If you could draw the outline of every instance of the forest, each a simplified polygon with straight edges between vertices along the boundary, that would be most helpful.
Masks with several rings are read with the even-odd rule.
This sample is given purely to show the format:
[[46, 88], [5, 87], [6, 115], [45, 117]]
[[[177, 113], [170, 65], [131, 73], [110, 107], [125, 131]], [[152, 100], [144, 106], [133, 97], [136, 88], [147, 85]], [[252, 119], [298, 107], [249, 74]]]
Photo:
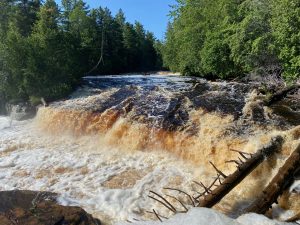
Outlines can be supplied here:
[[252, 74], [258, 76], [264, 76], [273, 75], [282, 76], [288, 81], [299, 79], [300, 69], [300, 0], [213, 0], [177, 0], [178, 4], [174, 6], [171, 15], [172, 19], [168, 26], [163, 52], [163, 57], [164, 65], [174, 71], [178, 71], [184, 74], [215, 78], [227, 79], [244, 76], [246, 74]]
[[[60, 225], [64, 224], [99, 225], [283, 225], [300, 223], [300, 0], [0, 0], [0, 225]], [[158, 31], [166, 34], [160, 41]], [[92, 8], [88, 4], [106, 6]], [[143, 23], [131, 19], [139, 18]], [[147, 31], [148, 25], [153, 31]]]
[[209, 79], [235, 79], [249, 74], [259, 77], [266, 77], [270, 75], [284, 78], [288, 83], [299, 79], [300, 67], [300, 1], [294, 0], [177, 0], [177, 4], [173, 5], [170, 10], [170, 19], [164, 40], [157, 40], [151, 32], [145, 30], [139, 21], [132, 24], [126, 21], [125, 16], [121, 9], [114, 17], [108, 8], [90, 9], [83, 0], [62, 0], [60, 7], [54, 0], [2, 0], [0, 4], [0, 104], [9, 101], [23, 101], [38, 102], [41, 97], [51, 101], [66, 96], [78, 85], [81, 77], [88, 75], [115, 74], [131, 72], [141, 72], [159, 70], [163, 68], [186, 75], [199, 76]]
[[48, 0], [44, 3], [39, 0], [5, 0], [0, 2], [0, 102], [11, 101], [25, 101], [38, 102], [41, 97], [49, 101], [66, 96], [79, 82], [82, 76], [90, 75], [111, 74], [157, 70], [161, 67], [160, 55], [156, 49], [159, 43], [151, 32], [145, 31], [142, 24], [138, 22], [134, 24], [128, 23], [121, 9], [114, 17], [108, 8], [91, 9], [81, 0], [62, 0], [62, 6], [58, 6], [54, 0]]

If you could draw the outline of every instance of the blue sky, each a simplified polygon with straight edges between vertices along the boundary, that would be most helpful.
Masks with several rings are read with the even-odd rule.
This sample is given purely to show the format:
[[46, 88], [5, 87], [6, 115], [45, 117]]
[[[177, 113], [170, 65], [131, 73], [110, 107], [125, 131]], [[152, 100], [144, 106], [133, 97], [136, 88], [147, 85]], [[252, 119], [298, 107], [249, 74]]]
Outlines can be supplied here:
[[140, 22], [144, 25], [145, 29], [153, 32], [158, 39], [162, 39], [166, 30], [168, 20], [168, 16], [170, 9], [169, 5], [174, 5], [176, 1], [174, 0], [84, 0], [91, 8], [95, 8], [100, 6], [107, 7], [112, 11], [113, 15], [121, 8], [124, 12], [126, 16], [127, 21], [132, 23], [136, 20]]

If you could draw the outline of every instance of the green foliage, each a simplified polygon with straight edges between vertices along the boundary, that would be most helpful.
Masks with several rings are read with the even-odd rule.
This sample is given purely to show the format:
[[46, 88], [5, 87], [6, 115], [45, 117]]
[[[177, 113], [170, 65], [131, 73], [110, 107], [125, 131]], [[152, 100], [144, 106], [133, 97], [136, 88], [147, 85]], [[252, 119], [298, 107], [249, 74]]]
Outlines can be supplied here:
[[173, 71], [180, 71], [178, 61], [178, 57], [177, 52], [178, 50], [176, 46], [176, 41], [175, 37], [174, 28], [172, 24], [170, 23], [169, 22], [166, 34], [166, 41], [161, 48], [162, 55], [163, 59], [163, 66], [168, 68], [172, 70]]
[[234, 62], [241, 67], [243, 73], [248, 73], [258, 68], [263, 67], [267, 67], [270, 65], [276, 64], [276, 57], [270, 49], [270, 45], [272, 45], [273, 41], [272, 35], [270, 31], [270, 26], [269, 22], [270, 18], [270, 10], [269, 6], [270, 4], [269, 0], [262, 0], [258, 1], [246, 0], [241, 3], [237, 8], [238, 12], [237, 18], [238, 18], [234, 27], [234, 33], [230, 37], [230, 44], [232, 55]]
[[230, 77], [234, 72], [234, 63], [231, 58], [231, 51], [227, 41], [224, 36], [215, 36], [215, 34], [208, 34], [207, 38], [200, 52], [201, 58], [201, 64], [204, 73], [213, 77], [217, 75], [219, 77], [224, 79]]
[[164, 61], [164, 65], [172, 70], [191, 75], [226, 78], [239, 76], [251, 73], [257, 73], [262, 70], [259, 75], [264, 76], [272, 72], [276, 67], [278, 71], [283, 66], [283, 75], [289, 79], [294, 79], [299, 78], [300, 52], [300, 31], [300, 4], [298, 0], [287, 1], [289, 0], [244, 0], [240, 1], [234, 0], [218, 0], [214, 1], [204, 0], [178, 0], [178, 4], [174, 6], [171, 13], [172, 19], [168, 27], [162, 53]]
[[23, 84], [23, 69], [26, 63], [24, 59], [26, 56], [27, 48], [26, 44], [27, 40], [22, 37], [18, 28], [14, 23], [10, 23], [8, 29], [7, 36], [0, 45], [0, 60], [1, 68], [0, 66], [1, 72], [0, 71], [1, 79], [1, 87], [0, 89], [4, 92], [7, 97], [12, 98], [22, 98], [26, 95]]
[[300, 77], [300, 13], [300, 0], [273, 0], [272, 5], [272, 18], [271, 23], [273, 34], [275, 38], [275, 48], [282, 63], [284, 71], [283, 76], [288, 80], [294, 80]]
[[54, 0], [47, 0], [45, 4], [41, 8], [38, 15], [39, 19], [35, 25], [32, 34], [28, 40], [28, 47], [29, 47], [26, 67], [24, 70], [24, 78], [23, 82], [29, 96], [33, 95], [39, 97], [43, 97], [47, 99], [55, 99], [63, 96], [71, 90], [73, 79], [71, 65], [68, 65], [68, 44], [65, 40], [63, 33], [59, 29], [58, 23], [59, 15], [58, 7]]
[[42, 104], [41, 99], [40, 97], [34, 96], [29, 96], [29, 101], [32, 106], [39, 106], [37, 105]]
[[155, 46], [157, 42], [152, 34], [144, 30], [143, 26], [138, 22], [134, 25], [126, 22], [124, 13], [120, 10], [115, 18], [107, 8], [90, 9], [82, 0], [62, 0], [62, 11], [54, 0], [47, 0], [42, 4], [40, 0], [1, 0], [0, 5], [0, 88], [1, 106], [4, 101], [15, 100], [30, 100], [34, 105], [42, 97], [48, 101], [60, 98], [70, 93], [83, 75], [110, 74], [125, 72], [143, 71], [159, 69], [161, 65], [161, 55]]

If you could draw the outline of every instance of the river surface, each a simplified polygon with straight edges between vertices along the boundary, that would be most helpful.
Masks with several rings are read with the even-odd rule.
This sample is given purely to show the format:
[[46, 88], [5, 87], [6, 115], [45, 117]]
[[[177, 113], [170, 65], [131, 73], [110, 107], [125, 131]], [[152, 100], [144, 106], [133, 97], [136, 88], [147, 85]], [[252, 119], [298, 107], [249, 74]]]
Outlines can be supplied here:
[[[176, 76], [140, 75], [123, 76], [86, 77], [81, 86], [67, 99], [53, 103], [48, 107], [40, 109], [35, 119], [24, 121], [15, 121], [7, 117], [0, 117], [0, 190], [25, 189], [56, 192], [60, 194], [59, 202], [66, 205], [79, 205], [108, 224], [120, 221], [130, 221], [156, 218], [149, 211], [156, 210], [168, 217], [173, 214], [147, 196], [151, 190], [160, 193], [178, 195], [178, 193], [166, 193], [165, 187], [178, 188], [194, 195], [202, 189], [192, 181], [201, 181], [207, 185], [215, 178], [215, 172], [209, 164], [209, 160], [213, 162], [228, 175], [234, 171], [234, 166], [225, 163], [226, 160], [235, 159], [239, 156], [232, 149], [253, 153], [266, 144], [276, 135], [282, 135], [285, 140], [282, 152], [275, 158], [262, 164], [214, 208], [232, 216], [251, 202], [257, 195], [259, 190], [268, 183], [277, 170], [299, 142], [300, 130], [300, 102], [298, 97], [292, 96], [271, 107], [264, 107], [262, 103], [264, 96], [255, 91], [259, 84], [244, 84], [233, 82], [210, 82], [197, 78]], [[282, 204], [289, 205], [283, 213], [286, 218], [299, 209], [299, 202], [298, 186], [294, 185], [293, 194]], [[179, 196], [182, 200], [188, 203], [186, 196]]]

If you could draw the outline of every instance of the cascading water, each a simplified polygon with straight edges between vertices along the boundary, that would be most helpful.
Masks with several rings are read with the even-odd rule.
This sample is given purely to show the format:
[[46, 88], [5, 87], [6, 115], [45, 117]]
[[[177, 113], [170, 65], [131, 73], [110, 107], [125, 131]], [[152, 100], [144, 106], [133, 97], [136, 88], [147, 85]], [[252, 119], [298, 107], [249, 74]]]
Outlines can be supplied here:
[[[235, 167], [224, 162], [238, 156], [229, 149], [235, 149], [253, 153], [262, 145], [268, 143], [273, 136], [279, 134], [286, 139], [281, 153], [261, 165], [215, 207], [221, 211], [231, 213], [243, 205], [247, 205], [269, 181], [299, 142], [300, 134], [300, 99], [289, 98], [270, 107], [264, 107], [261, 96], [255, 91], [259, 85], [222, 82], [210, 82], [197, 78], [174, 76], [104, 76], [102, 77], [86, 77], [82, 86], [67, 100], [56, 102], [45, 108], [40, 108], [35, 119], [22, 122], [0, 120], [0, 134], [0, 173], [3, 181], [0, 185], [0, 191], [17, 188], [53, 191], [62, 194], [61, 202], [65, 204], [76, 204], [82, 206], [89, 212], [107, 221], [117, 221], [135, 218], [154, 218], [145, 211], [156, 208], [166, 215], [170, 213], [147, 197], [149, 190], [162, 191], [164, 187], [174, 187], [192, 193], [200, 188], [192, 182], [198, 179], [209, 184], [215, 174], [208, 161], [212, 161], [226, 173], [231, 173]], [[300, 202], [299, 194], [294, 193], [281, 204], [287, 209], [298, 211]]]

